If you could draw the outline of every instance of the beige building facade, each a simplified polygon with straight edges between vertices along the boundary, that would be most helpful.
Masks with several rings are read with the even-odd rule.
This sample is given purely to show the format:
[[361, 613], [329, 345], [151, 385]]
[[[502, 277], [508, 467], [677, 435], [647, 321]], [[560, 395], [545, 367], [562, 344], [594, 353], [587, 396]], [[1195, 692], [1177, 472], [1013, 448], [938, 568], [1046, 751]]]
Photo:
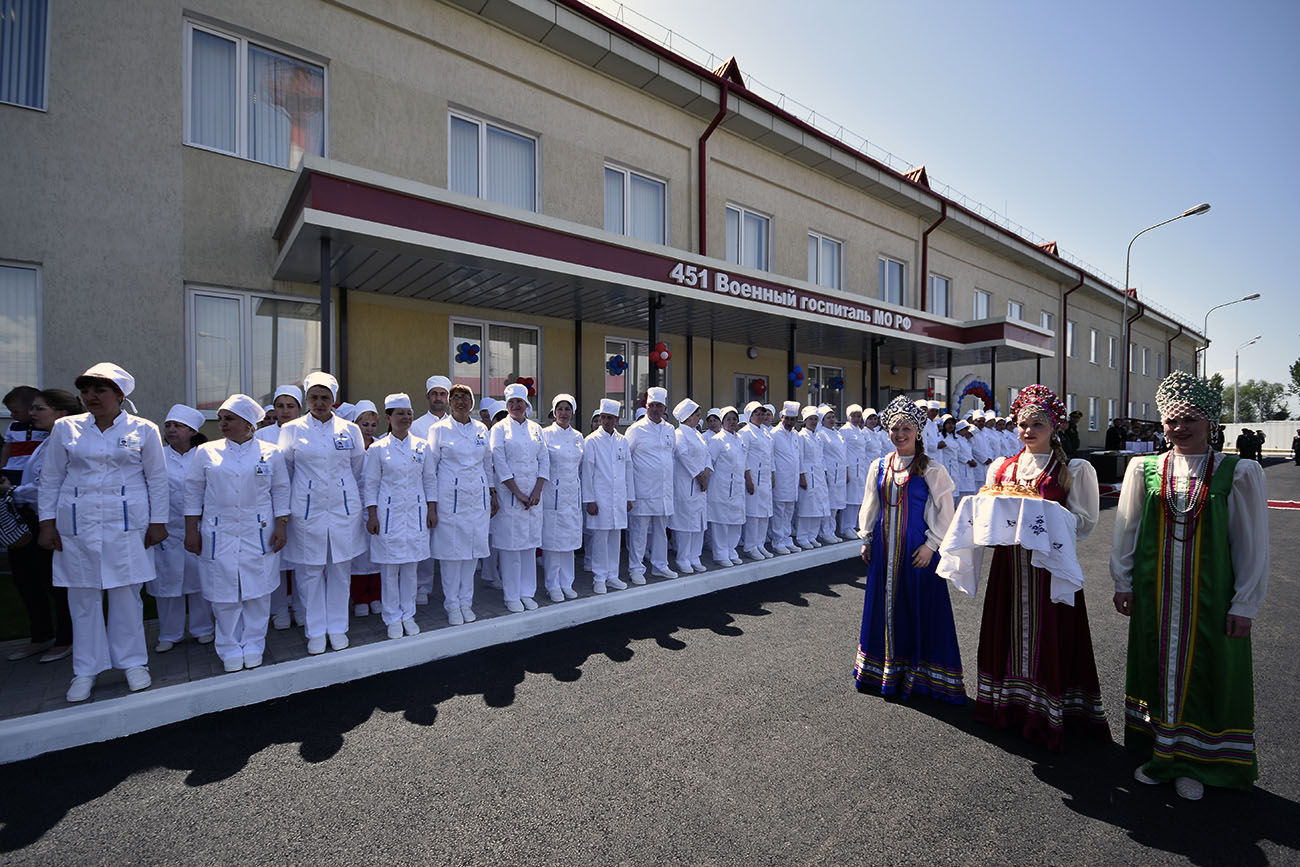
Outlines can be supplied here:
[[[1100, 447], [1108, 418], [1154, 415], [1154, 386], [1168, 369], [1192, 369], [1201, 335], [1167, 315], [1133, 304], [1132, 408], [1120, 407], [1122, 295], [1116, 287], [930, 190], [923, 170], [903, 176], [815, 130], [746, 89], [741, 68], [704, 69], [574, 0], [279, 0], [198, 0], [133, 4], [128, 16], [114, 3], [24, 0], [17, 25], [38, 49], [21, 58], [22, 80], [0, 80], [0, 173], [8, 205], [0, 211], [0, 285], [12, 328], [4, 349], [6, 383], [66, 387], [89, 364], [113, 359], [136, 375], [139, 412], [157, 420], [176, 401], [211, 411], [232, 391], [267, 401], [275, 386], [322, 366], [338, 375], [350, 402], [404, 390], [419, 402], [427, 375], [444, 372], [496, 398], [512, 380], [531, 380], [544, 413], [555, 393], [574, 393], [585, 413], [606, 395], [624, 401], [627, 420], [653, 378], [709, 407], [751, 400], [881, 404], [899, 390], [965, 409], [985, 401], [1005, 412], [1017, 387], [1047, 382], [1083, 413], [1083, 445]], [[648, 358], [658, 341], [672, 354], [662, 373]], [[626, 373], [610, 369], [614, 355], [627, 359]]]

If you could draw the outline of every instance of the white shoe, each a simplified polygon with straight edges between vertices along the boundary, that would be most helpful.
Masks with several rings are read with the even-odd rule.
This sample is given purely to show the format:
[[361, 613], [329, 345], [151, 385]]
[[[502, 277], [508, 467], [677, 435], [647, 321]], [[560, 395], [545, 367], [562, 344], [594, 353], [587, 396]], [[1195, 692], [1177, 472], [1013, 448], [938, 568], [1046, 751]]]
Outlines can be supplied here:
[[855, 541], [859, 539], [856, 532], [849, 532], [840, 534], [841, 539], [845, 541]]
[[558, 603], [564, 601], [566, 597], [561, 590], [555, 589], [548, 592], [549, 599], [553, 602]]
[[318, 655], [324, 653], [326, 649], [326, 636], [318, 636], [307, 639], [307, 652], [311, 655]]
[[631, 572], [628, 580], [630, 584], [639, 586], [646, 584], [646, 579], [644, 573], [638, 572]]
[[253, 654], [244, 656], [243, 661], [244, 668], [249, 669], [260, 667], [263, 663], [263, 654]]
[[617, 578], [607, 578], [605, 584], [608, 589], [623, 590], [627, 590], [628, 584]]
[[458, 607], [447, 612], [448, 623], [453, 626], [463, 625], [465, 621]]
[[415, 599], [416, 605], [424, 605], [428, 604], [429, 598], [429, 594], [425, 593], [417, 593]]
[[837, 536], [829, 534], [822, 534], [817, 538], [825, 544], [837, 544], [842, 540]]
[[1145, 765], [1139, 765], [1135, 770], [1133, 776], [1136, 781], [1145, 785], [1159, 785], [1161, 781], [1151, 777], [1145, 773]]
[[577, 592], [570, 587], [563, 587], [561, 590], [563, 597], [568, 600], [576, 599], [578, 596]]
[[606, 594], [607, 590], [604, 582], [593, 582], [593, 593], [600, 595]]
[[291, 623], [290, 616], [287, 614], [278, 614], [273, 619], [273, 627], [277, 630], [285, 630], [291, 627]]
[[811, 550], [816, 547], [814, 543], [810, 541], [799, 541], [795, 543], [799, 549], [804, 550]]
[[387, 639], [398, 639], [403, 637], [404, 632], [401, 622], [387, 625], [386, 629]]
[[174, 642], [166, 640], [159, 640], [154, 649], [156, 653], [165, 653], [173, 649], [175, 645]]
[[769, 550], [765, 547], [761, 547], [756, 549], [759, 553], [763, 555], [764, 559], [771, 559], [775, 557], [775, 553]]
[[679, 577], [678, 573], [667, 567], [655, 567], [651, 570], [653, 575], [667, 579], [674, 579]]
[[766, 559], [753, 548], [743, 550], [743, 557], [747, 557], [753, 561], [760, 561], [758, 560]]
[[472, 608], [466, 607], [462, 607], [460, 610], [466, 623], [473, 623], [478, 618]]
[[[402, 621], [401, 625], [406, 635], [411, 636], [419, 634], [421, 630], [415, 619], [411, 618]], [[460, 609], [466, 623], [474, 619], [472, 611], [468, 609]]]
[[725, 568], [732, 566], [732, 561], [728, 560], [715, 559], [716, 565], [720, 567]]
[[330, 647], [336, 651], [340, 651], [349, 647], [349, 640], [346, 633], [329, 633], [328, 638]]
[[125, 674], [129, 689], [133, 692], [142, 690], [151, 686], [152, 680], [147, 666], [136, 666], [126, 670]]
[[244, 662], [242, 656], [234, 658], [223, 660], [224, 671], [228, 673], [236, 672], [242, 670], [244, 666]]
[[693, 565], [688, 564], [684, 564], [679, 561], [676, 565], [676, 571], [680, 574], [691, 574], [695, 571]]
[[777, 554], [784, 555], [795, 553], [798, 548], [783, 545], [777, 547], [775, 550]]
[[508, 600], [504, 602], [507, 610], [513, 613], [519, 613], [525, 610], [524, 606], [521, 601], [513, 600]]
[[382, 614], [382, 603], [379, 601], [373, 601], [369, 603], [369, 609], [371, 614]]
[[823, 543], [818, 539], [813, 538], [815, 539], [811, 539], [809, 543], [812, 548], [818, 548], [823, 547]]
[[201, 635], [196, 637], [197, 642], [201, 645], [206, 645], [212, 643], [214, 640], [214, 633], [210, 633], [205, 635]]
[[66, 700], [71, 703], [77, 703], [85, 700], [90, 696], [96, 680], [96, 676], [92, 675], [88, 676], [74, 676], [66, 695]]
[[733, 555], [733, 559], [731, 561], [732, 565], [738, 566], [743, 564], [743, 560], [739, 557]]
[[1204, 784], [1200, 781], [1190, 777], [1182, 776], [1175, 778], [1175, 791], [1181, 798], [1192, 801], [1200, 800], [1204, 794]]
[[692, 565], [696, 573], [702, 573], [706, 571], [706, 567], [701, 560], [695, 560]]
[[370, 612], [369, 605], [364, 603], [359, 603], [354, 605], [354, 616], [361, 617], [367, 616]]

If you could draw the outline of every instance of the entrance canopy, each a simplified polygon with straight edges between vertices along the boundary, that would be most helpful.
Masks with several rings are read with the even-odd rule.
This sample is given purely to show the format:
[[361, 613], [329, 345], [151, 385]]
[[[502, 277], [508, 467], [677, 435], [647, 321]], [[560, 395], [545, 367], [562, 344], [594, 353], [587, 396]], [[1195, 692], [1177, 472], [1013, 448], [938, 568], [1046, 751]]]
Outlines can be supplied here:
[[[1025, 322], [1002, 319], [961, 322], [658, 245], [327, 160], [305, 158], [273, 235], [280, 246], [273, 277], [281, 280], [316, 283], [325, 280], [341, 288], [636, 329], [648, 327], [648, 299], [662, 297], [657, 324], [661, 332], [775, 349], [788, 349], [794, 323], [799, 349], [850, 359], [868, 358], [872, 339], [883, 339], [878, 356], [880, 364], [927, 368], [990, 362], [994, 349], [999, 362], [1052, 356], [1051, 332]], [[322, 241], [328, 241], [328, 274], [322, 275]]]

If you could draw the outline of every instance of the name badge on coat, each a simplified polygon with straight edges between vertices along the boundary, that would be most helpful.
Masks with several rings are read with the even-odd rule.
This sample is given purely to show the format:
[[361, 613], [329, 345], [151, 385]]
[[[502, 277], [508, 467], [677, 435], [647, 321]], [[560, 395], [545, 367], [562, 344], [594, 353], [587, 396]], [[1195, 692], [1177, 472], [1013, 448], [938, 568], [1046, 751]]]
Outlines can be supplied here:
[[351, 438], [348, 433], [340, 433], [335, 436], [334, 443], [336, 450], [349, 450], [353, 447]]
[[118, 446], [129, 451], [139, 451], [142, 447], [142, 440], [138, 433], [133, 432], [125, 435], [119, 440]]
[[413, 450], [411, 456], [414, 463], [421, 464], [424, 462], [424, 448], [421, 446]]
[[263, 476], [272, 475], [272, 469], [265, 456], [262, 456], [255, 467], [255, 475]]

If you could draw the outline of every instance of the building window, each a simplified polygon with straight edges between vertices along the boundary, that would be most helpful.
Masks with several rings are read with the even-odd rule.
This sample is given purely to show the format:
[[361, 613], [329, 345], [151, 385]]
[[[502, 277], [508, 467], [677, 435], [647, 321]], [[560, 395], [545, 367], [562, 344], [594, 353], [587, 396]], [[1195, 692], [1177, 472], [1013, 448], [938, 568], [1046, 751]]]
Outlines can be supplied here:
[[324, 67], [255, 44], [244, 38], [186, 22], [185, 143], [292, 170], [296, 169], [305, 154], [324, 156], [326, 136], [326, 87]]
[[1096, 329], [1089, 329], [1089, 363], [1098, 364], [1098, 340], [1099, 336]]
[[1066, 326], [1066, 341], [1067, 355], [1070, 357], [1077, 357], [1076, 327], [1074, 321], [1067, 319]]
[[300, 385], [305, 375], [320, 367], [320, 302], [296, 296], [276, 296], [193, 288], [188, 292], [188, 397], [192, 405], [214, 419], [217, 408], [230, 394], [248, 394], [263, 404], [270, 403], [277, 385], [288, 383]]
[[48, 27], [49, 17], [48, 0], [3, 0], [0, 4], [0, 79], [0, 102], [42, 110], [46, 110], [46, 95], [48, 79], [49, 37]]
[[40, 367], [41, 320], [40, 313], [40, 271], [36, 267], [13, 264], [0, 264], [0, 395], [19, 385], [41, 386]]
[[657, 244], [665, 244], [667, 236], [666, 182], [621, 167], [606, 165], [605, 170], [605, 230]]
[[537, 211], [537, 141], [535, 137], [463, 114], [449, 113], [449, 190], [530, 211]]
[[837, 419], [843, 422], [843, 403], [844, 389], [836, 389], [831, 386], [835, 379], [844, 377], [844, 368], [825, 365], [805, 365], [808, 389], [808, 404], [814, 406], [828, 404], [835, 409]]
[[1066, 394], [1066, 402], [1067, 413], [1073, 413], [1077, 408], [1077, 394]]
[[879, 299], [884, 302], [902, 306], [906, 305], [905, 263], [882, 256], [879, 260]]
[[1150, 352], [1149, 347], [1141, 347], [1141, 373], [1145, 376], [1149, 375], [1149, 370]]
[[1008, 318], [1014, 320], [1023, 320], [1023, 303], [1016, 301], [1008, 301]]
[[1090, 396], [1088, 399], [1088, 407], [1087, 428], [1090, 432], [1098, 430], [1098, 415], [1100, 400], [1098, 396]]
[[1042, 328], [1054, 332], [1049, 344], [1051, 349], [1055, 350], [1056, 346], [1055, 329], [1055, 319], [1054, 314], [1046, 311], [1041, 311], [1040, 318], [1040, 324]]
[[1148, 419], [1149, 415], [1149, 403], [1143, 402], [1141, 405], [1141, 416], [1143, 420]]
[[[450, 321], [452, 337], [448, 362], [453, 372], [453, 384], [465, 384], [473, 390], [477, 401], [487, 398], [504, 399], [505, 387], [522, 379], [532, 379], [537, 395], [542, 393], [542, 374], [539, 350], [541, 329], [531, 326], [457, 318]], [[463, 343], [480, 345], [477, 363], [456, 362], [457, 346]], [[534, 410], [536, 415], [538, 403], [534, 398]]]
[[[1131, 373], [1136, 371], [1136, 346], [1131, 341], [1128, 345], [1128, 371]], [[1130, 416], [1131, 414], [1131, 406], [1130, 408]]]
[[811, 231], [808, 236], [808, 282], [837, 290], [842, 287], [842, 242]]
[[1157, 353], [1156, 360], [1156, 375], [1159, 380], [1164, 378], [1164, 353]]
[[1107, 401], [1107, 422], [1108, 424], [1117, 417], [1118, 407], [1118, 401], [1114, 398], [1109, 398]]
[[991, 296], [986, 290], [974, 289], [973, 319], [977, 321], [983, 320], [989, 318]]
[[[768, 377], [754, 374], [735, 374], [734, 379], [735, 390], [733, 406], [743, 412], [743, 407], [753, 400], [768, 401], [767, 392], [769, 385]], [[755, 391], [759, 382], [762, 382], [761, 391]]]
[[1006, 405], [1008, 408], [1013, 404], [1020, 393], [1021, 389], [1017, 387], [1008, 387], [1008, 401]]
[[948, 381], [946, 377], [932, 376], [927, 376], [927, 398], [937, 400], [946, 408], [948, 408]]
[[[629, 368], [620, 375], [612, 375], [607, 366], [605, 370], [605, 398], [620, 401], [622, 408], [621, 422], [627, 424], [633, 421], [636, 408], [643, 404], [649, 385], [650, 362], [649, 357], [650, 344], [644, 341], [611, 337], [606, 339], [606, 363], [615, 356], [622, 356]], [[671, 359], [668, 366], [660, 374], [660, 383], [670, 381]], [[672, 344], [668, 344], [670, 353]]]
[[726, 208], [726, 251], [727, 261], [759, 270], [770, 271], [770, 218], [756, 213], [740, 206], [728, 204]]
[[929, 296], [928, 300], [929, 312], [946, 317], [951, 316], [951, 282], [949, 278], [932, 274], [929, 278]]
[[1117, 358], [1118, 342], [1116, 336], [1108, 336], [1108, 367], [1114, 370], [1117, 366]]

